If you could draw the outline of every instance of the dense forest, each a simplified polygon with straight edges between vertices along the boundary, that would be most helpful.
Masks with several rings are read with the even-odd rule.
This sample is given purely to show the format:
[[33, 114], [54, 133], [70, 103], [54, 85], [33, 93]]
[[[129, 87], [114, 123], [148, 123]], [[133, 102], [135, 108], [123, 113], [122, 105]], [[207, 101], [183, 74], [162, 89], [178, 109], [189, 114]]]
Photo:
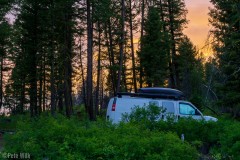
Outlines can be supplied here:
[[[240, 133], [239, 119], [240, 111], [240, 2], [236, 0], [210, 0], [213, 6], [209, 8], [209, 21], [211, 28], [205, 47], [212, 47], [213, 55], [207, 59], [203, 58], [205, 53], [200, 51], [183, 32], [189, 22], [186, 17], [188, 11], [183, 0], [26, 0], [0, 0], [0, 159], [13, 158], [19, 158], [23, 152], [26, 159], [147, 159], [232, 159], [239, 159]], [[218, 118], [218, 122], [195, 121], [191, 119], [181, 119], [177, 124], [170, 119], [166, 122], [155, 120], [148, 118], [158, 112], [143, 110], [136, 115], [130, 115], [134, 118], [128, 123], [122, 123], [115, 125], [105, 121], [105, 113], [108, 100], [119, 92], [134, 92], [143, 87], [168, 87], [183, 91], [187, 98], [204, 113], [213, 114]], [[4, 133], [4, 152], [2, 152], [2, 133]]]
[[141, 87], [168, 87], [182, 90], [190, 100], [203, 110], [203, 106], [212, 107], [220, 113], [225, 112], [230, 113], [234, 117], [239, 116], [240, 109], [238, 100], [240, 96], [239, 75], [239, 58], [238, 54], [239, 48], [239, 3], [234, 1], [211, 0], [213, 6], [209, 12], [209, 21], [212, 26], [208, 43], [213, 48], [214, 54], [211, 59], [204, 59], [203, 55], [183, 32], [183, 29], [187, 27], [188, 22], [186, 18], [187, 10], [183, 0], [153, 0], [149, 1], [91, 0], [82, 1], [70, 0], [57, 1], [53, 0], [0, 0], [0, 33], [1, 37], [0, 46], [1, 58], [0, 77], [0, 107], [14, 114], [21, 114], [29, 111], [32, 118], [46, 111], [51, 111], [52, 115], [59, 112], [69, 117], [74, 113], [74, 106], [83, 104], [91, 120], [95, 120], [100, 111], [105, 108], [108, 98], [120, 91], [135, 92]]

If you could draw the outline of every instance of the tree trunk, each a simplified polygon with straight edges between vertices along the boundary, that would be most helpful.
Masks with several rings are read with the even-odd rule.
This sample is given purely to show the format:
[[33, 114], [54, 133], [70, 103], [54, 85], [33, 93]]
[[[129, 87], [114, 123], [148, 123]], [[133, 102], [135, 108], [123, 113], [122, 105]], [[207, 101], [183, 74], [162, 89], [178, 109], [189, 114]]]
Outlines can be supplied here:
[[123, 0], [121, 1], [122, 7], [121, 16], [122, 20], [121, 18], [122, 28], [121, 38], [120, 47], [120, 53], [119, 68], [118, 75], [117, 90], [117, 94], [121, 89], [121, 79], [122, 75], [123, 61], [123, 57], [124, 41], [125, 27], [124, 22], [125, 24], [125, 1]]
[[[174, 88], [175, 88], [175, 82], [174, 84], [175, 80], [174, 82], [174, 76], [171, 59], [172, 59], [171, 56], [172, 58], [170, 50], [168, 50], [168, 58], [169, 64], [168, 62], [169, 74], [169, 87]], [[164, 17], [163, 4], [162, 0], [160, 0], [160, 4], [159, 5], [161, 12], [161, 20], [163, 23], [163, 30], [165, 34], [166, 31], [166, 23]]]
[[[64, 48], [65, 48], [64, 53], [64, 62], [65, 60], [64, 69], [64, 99], [67, 118], [71, 116], [73, 112], [72, 95], [72, 84], [71, 80], [72, 76], [72, 65], [71, 67], [72, 61], [72, 41], [71, 24], [70, 24], [72, 19], [71, 14], [72, 13], [66, 13], [65, 16], [65, 21], [64, 38], [65, 36], [64, 45], [65, 45]], [[71, 8], [71, 5], [69, 4], [66, 5], [69, 6], [65, 9], [67, 9]]]
[[[43, 69], [43, 104], [42, 107], [43, 105], [42, 109], [44, 113], [46, 110], [46, 64], [44, 64]], [[46, 55], [44, 55], [44, 63], [46, 63]]]
[[0, 88], [1, 86], [0, 91], [0, 109], [1, 109], [3, 102], [3, 56], [1, 56], [1, 64], [0, 68], [1, 70], [0, 75], [1, 73], [0, 78]]
[[[38, 112], [37, 105], [37, 85], [36, 70], [36, 57], [34, 54], [32, 59], [31, 57], [32, 61], [31, 64], [32, 68], [31, 66], [30, 77], [30, 109], [31, 117], [33, 117], [37, 115], [38, 114], [37, 110]], [[37, 52], [33, 52], [32, 54], [33, 54]]]
[[[128, 88], [127, 85], [128, 87], [127, 82], [127, 75], [126, 60], [126, 54], [123, 54], [123, 62], [122, 67], [121, 82], [121, 91], [127, 92], [128, 90]], [[126, 44], [124, 47], [124, 53], [127, 53], [126, 48], [127, 50]], [[120, 46], [119, 47], [120, 49]]]
[[170, 24], [170, 28], [171, 42], [171, 55], [170, 70], [171, 72], [170, 73], [172, 88], [177, 88], [179, 87], [178, 82], [178, 78], [176, 70], [176, 46], [175, 41], [174, 24], [174, 17], [172, 9], [173, 6], [172, 5], [171, 0], [168, 0], [168, 8]]
[[113, 72], [115, 71], [111, 68], [113, 67], [111, 55], [111, 50], [109, 42], [110, 41], [110, 37], [108, 37], [109, 33], [109, 29], [108, 25], [109, 26], [107, 22], [105, 25], [106, 26], [105, 31], [106, 45], [108, 53], [109, 67], [109, 73], [111, 80], [113, 94], [114, 96], [116, 92], [115, 89], [114, 76]]
[[19, 111], [21, 115], [24, 111], [25, 97], [25, 80], [24, 80], [21, 85], [20, 101], [20, 110]]
[[96, 98], [95, 109], [97, 116], [99, 113], [99, 107], [98, 109], [99, 103], [99, 91], [100, 85], [99, 87], [100, 83], [100, 78], [101, 74], [100, 76], [101, 70], [101, 62], [100, 64], [101, 60], [101, 35], [100, 22], [98, 22], [98, 59], [97, 74], [97, 78], [96, 93]]
[[42, 110], [42, 100], [43, 86], [43, 76], [42, 78], [43, 74], [42, 71], [43, 73], [43, 63], [41, 59], [41, 64], [40, 69], [39, 73], [40, 71], [39, 80], [39, 88], [38, 103], [38, 113], [41, 114]]
[[129, 0], [130, 6], [130, 17], [129, 21], [130, 27], [130, 33], [131, 45], [131, 49], [132, 65], [132, 70], [133, 80], [134, 92], [137, 92], [137, 87], [136, 74], [135, 59], [134, 50], [133, 35], [133, 26], [132, 22], [133, 24], [132, 19], [132, 4], [131, 6], [132, 0]]
[[83, 99], [85, 107], [86, 113], [88, 110], [87, 111], [88, 107], [87, 109], [86, 94], [86, 88], [84, 72], [82, 58], [82, 50], [81, 35], [80, 38], [80, 47], [79, 45], [80, 49], [79, 53], [80, 67], [81, 75], [82, 79], [82, 83], [83, 95]]
[[110, 63], [113, 64], [109, 66], [111, 67], [110, 71], [113, 78], [111, 79], [113, 79], [112, 84], [113, 82], [113, 89], [114, 95], [116, 95], [116, 91], [117, 89], [116, 85], [117, 81], [116, 76], [116, 72], [114, 68], [116, 66], [114, 58], [113, 44], [112, 33], [111, 22], [109, 18], [108, 27], [109, 43], [110, 56], [109, 57], [111, 61]]
[[[56, 107], [56, 98], [55, 94], [56, 96], [55, 81], [54, 71], [55, 69], [54, 64], [54, 60], [53, 55], [51, 56], [52, 58], [51, 63], [50, 80], [50, 84], [51, 100], [51, 107], [50, 111], [51, 109], [51, 114], [54, 115], [55, 115]], [[53, 50], [51, 54], [54, 54], [53, 52]]]
[[56, 95], [55, 80], [55, 76], [54, 71], [55, 73], [55, 68], [54, 64], [55, 66], [54, 49], [54, 21], [53, 14], [54, 4], [53, 0], [51, 0], [51, 35], [50, 48], [51, 46], [50, 53], [51, 51], [50, 56], [50, 60], [51, 64], [50, 71], [50, 85], [51, 101], [51, 114], [54, 115], [55, 115], [56, 107]]
[[93, 77], [92, 73], [93, 65], [93, 35], [92, 22], [92, 18], [91, 7], [90, 0], [87, 0], [87, 106], [90, 120], [95, 120], [96, 118], [94, 113], [93, 104], [93, 99], [92, 95], [93, 87], [93, 83], [92, 79]]
[[[144, 22], [144, 18], [145, 4], [145, 0], [142, 0], [142, 4], [141, 8], [142, 12], [141, 19], [141, 28], [140, 43], [140, 51], [142, 51], [143, 46], [142, 42], [143, 38]], [[141, 89], [143, 86], [143, 71], [142, 64], [141, 63], [142, 63], [140, 59], [140, 87]]]
[[[64, 114], [63, 108], [64, 110], [63, 103], [63, 92], [61, 88], [59, 88], [58, 91], [58, 103], [59, 113]], [[61, 81], [60, 83], [60, 87], [62, 85]]]
[[[30, 96], [30, 111], [31, 117], [38, 115], [37, 98], [37, 62], [37, 58], [36, 58], [38, 42], [37, 38], [38, 30], [38, 13], [37, 9], [38, 7], [36, 3], [34, 3], [33, 14], [33, 20], [32, 35], [32, 45], [34, 45], [29, 48], [29, 58], [30, 62], [29, 69], [29, 78], [30, 88], [29, 92]], [[29, 31], [30, 33], [30, 30]]]

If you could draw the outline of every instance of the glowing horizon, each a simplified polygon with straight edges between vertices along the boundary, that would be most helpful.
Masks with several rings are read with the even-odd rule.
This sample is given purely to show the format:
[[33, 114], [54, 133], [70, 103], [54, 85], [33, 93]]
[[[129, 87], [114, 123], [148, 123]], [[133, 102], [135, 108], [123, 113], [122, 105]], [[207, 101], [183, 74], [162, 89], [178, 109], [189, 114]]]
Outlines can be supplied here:
[[207, 48], [201, 49], [204, 47], [207, 40], [209, 31], [211, 27], [208, 21], [209, 16], [208, 15], [209, 11], [209, 7], [211, 7], [212, 6], [210, 2], [210, 0], [185, 0], [187, 10], [188, 10], [187, 18], [189, 21], [187, 27], [183, 32], [190, 38], [194, 45], [196, 45], [198, 49], [200, 49], [203, 53], [204, 51], [204, 55], [207, 59], [207, 57], [211, 56], [212, 52], [211, 49]]

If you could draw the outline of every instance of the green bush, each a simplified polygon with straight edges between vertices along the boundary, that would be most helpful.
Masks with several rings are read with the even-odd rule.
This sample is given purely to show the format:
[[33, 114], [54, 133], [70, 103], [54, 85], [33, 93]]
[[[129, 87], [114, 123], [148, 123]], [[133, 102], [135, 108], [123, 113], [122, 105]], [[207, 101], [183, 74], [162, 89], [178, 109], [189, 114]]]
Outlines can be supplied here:
[[217, 138], [218, 132], [220, 129], [219, 123], [214, 122], [212, 121], [208, 121], [208, 122], [203, 120], [201, 121], [192, 119], [191, 117], [187, 118], [182, 118], [178, 120], [178, 122], [173, 118], [168, 118], [166, 122], [161, 119], [161, 114], [165, 112], [161, 107], [159, 107], [152, 105], [148, 105], [150, 106], [141, 107], [137, 107], [133, 108], [131, 113], [125, 114], [123, 116], [123, 122], [127, 121], [133, 124], [137, 124], [140, 125], [144, 129], [156, 130], [161, 131], [176, 132], [179, 137], [183, 134], [185, 135], [185, 139], [189, 142], [196, 141], [202, 141], [204, 144], [205, 142], [212, 143], [216, 143], [218, 139]]
[[222, 121], [222, 122], [218, 124], [221, 125], [221, 129], [219, 141], [219, 145], [214, 147], [211, 152], [214, 156], [219, 158], [220, 159], [228, 159], [239, 160], [240, 158], [240, 123], [237, 121]]
[[[18, 122], [15, 135], [8, 135], [4, 136], [6, 144], [3, 152], [12, 153], [30, 153], [32, 159], [67, 159], [93, 160], [97, 159], [101, 160], [136, 159], [144, 160], [167, 159], [197, 159], [201, 156], [207, 156], [211, 159], [240, 159], [240, 123], [236, 121], [220, 119], [216, 122], [197, 121], [190, 118], [186, 118], [181, 119], [177, 122], [171, 118], [166, 121], [160, 120], [159, 115], [164, 111], [153, 106], [143, 108], [138, 107], [131, 113], [125, 116], [128, 123], [123, 122], [117, 125], [115, 125], [100, 119], [96, 122], [84, 121], [80, 121], [79, 118], [72, 118], [68, 119], [60, 114], [54, 117], [43, 115], [35, 119], [31, 119], [26, 116], [15, 118], [14, 122]], [[179, 138], [184, 134], [184, 142]]]
[[2, 115], [0, 115], [0, 130], [7, 131], [11, 131], [15, 130], [16, 126], [16, 124], [18, 120], [20, 117], [21, 116], [11, 116], [7, 117]]
[[41, 116], [36, 120], [24, 120], [17, 125], [17, 132], [13, 135], [9, 135], [5, 136], [6, 143], [4, 152], [15, 153], [30, 153], [32, 159], [41, 159], [45, 158], [57, 160], [60, 159], [90, 159], [88, 160], [97, 159], [112, 159], [133, 159], [131, 160], [140, 159], [146, 159], [150, 160], [155, 159], [198, 159], [198, 154], [196, 149], [186, 142], [182, 142], [179, 137], [175, 133], [158, 131], [158, 130], [151, 131], [147, 129], [143, 129], [140, 125], [128, 123], [122, 123], [116, 126], [109, 123], [100, 121], [96, 122], [87, 122], [89, 121], [81, 122], [75, 118], [67, 119], [64, 117], [59, 115], [55, 118], [47, 116]]
[[[129, 119], [129, 123], [141, 126], [143, 130], [149, 130], [163, 132], [171, 132], [176, 133], [177, 136], [180, 137], [184, 135], [185, 142], [186, 141], [193, 146], [195, 146], [201, 154], [209, 155], [210, 151], [210, 157], [217, 159], [240, 159], [240, 122], [236, 121], [221, 119], [216, 122], [210, 121], [203, 121], [195, 120], [191, 118], [182, 118], [177, 122], [172, 119], [168, 119], [168, 121], [164, 121], [160, 119], [150, 119], [148, 115], [157, 114], [157, 112], [152, 112], [152, 110], [156, 111], [155, 106], [149, 106], [151, 107], [137, 108], [133, 109], [132, 113], [125, 115], [124, 119]], [[160, 110], [158, 113], [161, 114]]]
[[161, 117], [161, 115], [166, 111], [161, 107], [160, 107], [153, 105], [150, 105], [142, 107], [137, 106], [132, 109], [131, 113], [126, 113], [122, 115], [122, 122], [129, 122], [133, 124], [140, 124], [144, 127], [152, 130], [155, 126], [159, 119], [160, 121]]

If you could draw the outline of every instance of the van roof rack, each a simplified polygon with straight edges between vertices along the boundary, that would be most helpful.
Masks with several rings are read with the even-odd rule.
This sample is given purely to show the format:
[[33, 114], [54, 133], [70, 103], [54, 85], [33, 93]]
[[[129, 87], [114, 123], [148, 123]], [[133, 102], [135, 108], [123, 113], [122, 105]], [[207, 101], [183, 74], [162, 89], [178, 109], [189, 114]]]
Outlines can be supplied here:
[[119, 97], [126, 96], [134, 97], [151, 98], [158, 98], [169, 99], [180, 100], [184, 100], [185, 98], [184, 93], [180, 91], [175, 89], [167, 88], [156, 88], [152, 87], [154, 88], [140, 88], [137, 93], [121, 92], [117, 93], [118, 98]]

